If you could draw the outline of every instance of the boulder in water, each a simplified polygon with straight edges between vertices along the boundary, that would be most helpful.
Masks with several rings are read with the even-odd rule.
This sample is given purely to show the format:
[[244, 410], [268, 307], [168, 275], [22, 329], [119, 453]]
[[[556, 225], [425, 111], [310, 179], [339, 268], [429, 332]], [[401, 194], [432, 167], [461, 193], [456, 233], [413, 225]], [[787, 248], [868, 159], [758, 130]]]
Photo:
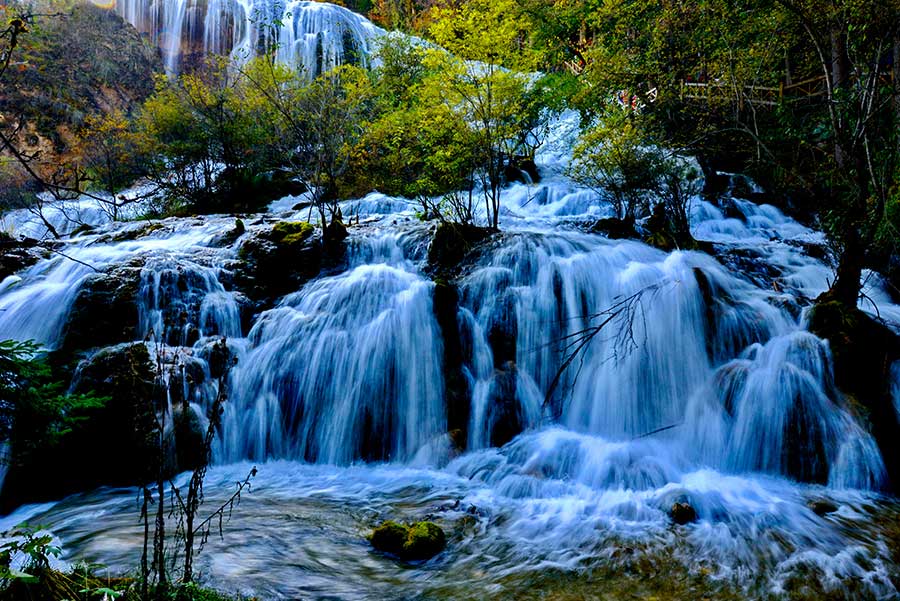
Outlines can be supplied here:
[[62, 350], [68, 355], [75, 352], [107, 346], [135, 339], [138, 320], [137, 298], [141, 280], [142, 259], [136, 259], [127, 263], [113, 266], [103, 272], [89, 276], [82, 285], [75, 300], [66, 325]]
[[234, 263], [234, 286], [254, 302], [266, 306], [279, 297], [298, 290], [305, 282], [318, 275], [323, 265], [323, 247], [321, 237], [315, 235], [315, 228], [307, 222], [279, 222], [266, 229], [256, 229], [245, 237], [239, 249], [239, 260]]
[[669, 513], [672, 520], [675, 524], [684, 525], [691, 523], [697, 520], [697, 516], [696, 511], [693, 506], [686, 502], [677, 502], [672, 505]]
[[453, 275], [458, 271], [463, 259], [492, 233], [490, 229], [468, 224], [445, 222], [438, 226], [428, 250], [428, 263], [431, 270], [437, 273]]
[[591, 233], [597, 233], [606, 235], [610, 239], [635, 239], [639, 237], [635, 225], [634, 219], [621, 219], [614, 217], [599, 219], [591, 228]]
[[20, 240], [13, 239], [10, 235], [0, 231], [0, 281], [13, 274], [23, 270], [39, 261], [47, 252], [38, 246], [38, 241], [30, 238], [24, 238]]
[[406, 541], [403, 547], [403, 556], [408, 559], [417, 560], [424, 560], [433, 557], [444, 550], [446, 546], [446, 537], [442, 529], [434, 523], [422, 521], [412, 525], [409, 529]]
[[829, 341], [834, 363], [835, 382], [840, 390], [856, 401], [850, 409], [875, 438], [885, 462], [889, 477], [895, 492], [900, 482], [900, 423], [893, 404], [891, 365], [900, 358], [900, 338], [884, 324], [855, 307], [849, 307], [826, 294], [819, 298], [809, 314], [809, 330], [814, 334]]
[[409, 528], [394, 521], [386, 521], [374, 529], [368, 539], [374, 548], [378, 550], [400, 556], [407, 539]]
[[438, 526], [432, 522], [423, 521], [415, 523], [407, 527], [393, 521], [387, 521], [376, 528], [368, 538], [373, 547], [378, 550], [395, 555], [405, 560], [423, 560], [430, 559], [444, 550], [446, 546], [446, 537], [444, 531]]
[[838, 510], [838, 506], [832, 502], [826, 499], [813, 499], [807, 502], [807, 507], [817, 515], [821, 517], [834, 512]]

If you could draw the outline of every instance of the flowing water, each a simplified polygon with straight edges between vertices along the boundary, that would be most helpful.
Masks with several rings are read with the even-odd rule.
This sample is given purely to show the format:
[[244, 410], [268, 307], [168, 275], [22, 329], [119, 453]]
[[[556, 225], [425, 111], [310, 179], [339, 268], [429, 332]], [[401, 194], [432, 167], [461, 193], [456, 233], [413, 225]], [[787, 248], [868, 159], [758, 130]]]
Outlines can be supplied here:
[[374, 48], [376, 38], [385, 32], [363, 17], [343, 7], [321, 2], [302, 0], [123, 0], [115, 5], [118, 13], [142, 33], [146, 33], [160, 50], [168, 73], [178, 72], [187, 55], [230, 54], [236, 59], [244, 61], [273, 48], [279, 61], [301, 70], [313, 77], [343, 63], [366, 64]]
[[[577, 121], [565, 115], [539, 156], [543, 182], [505, 189], [500, 234], [466, 264], [458, 280], [462, 372], [469, 389], [468, 443], [464, 452], [456, 451], [447, 430], [443, 334], [434, 311], [434, 284], [424, 266], [431, 225], [420, 223], [410, 203], [378, 194], [346, 203], [343, 212], [362, 222], [350, 229], [346, 265], [322, 274], [247, 322], [232, 274], [241, 242], [280, 219], [305, 219], [291, 209], [297, 198], [276, 203], [235, 242], [222, 243], [235, 221], [226, 216], [163, 220], [150, 229], [143, 223], [106, 224], [102, 214], [85, 209], [80, 218], [98, 226], [90, 233], [72, 234], [58, 252], [0, 283], [0, 338], [32, 339], [59, 348], [78, 291], [99, 271], [135, 264], [141, 271], [134, 315], [135, 340], [155, 339], [184, 370], [207, 375], [180, 390], [201, 414], [215, 394], [207, 358], [214, 337], [225, 336], [238, 360], [228, 379], [230, 394], [206, 489], [209, 507], [227, 498], [254, 463], [260, 472], [231, 520], [199, 557], [203, 576], [218, 587], [268, 598], [362, 599], [609, 598], [672, 597], [767, 598], [799, 590], [808, 598], [896, 598], [898, 508], [879, 492], [886, 483], [884, 462], [873, 439], [854, 419], [833, 382], [829, 344], [805, 331], [805, 308], [828, 286], [831, 270], [818, 256], [825, 238], [771, 207], [733, 198], [730, 212], [697, 198], [692, 212], [695, 236], [714, 243], [717, 253], [664, 252], [634, 241], [609, 240], [582, 227], [609, 211], [598, 194], [577, 187], [563, 175]], [[118, 572], [137, 566], [140, 533], [136, 489], [99, 489], [53, 503], [23, 507], [0, 521], [3, 530], [23, 521], [43, 525], [59, 537], [68, 559], [99, 562]], [[192, 0], [157, 3], [126, 2], [119, 7], [130, 21], [165, 30], [171, 49], [185, 30], [201, 38], [206, 49], [254, 49], [261, 34], [252, 27], [253, 3], [210, 1], [202, 18]], [[338, 39], [373, 40], [375, 28], [342, 8], [300, 1], [275, 8], [292, 13], [278, 34], [289, 59], [314, 68], [340, 60]], [[363, 536], [381, 519], [439, 522], [450, 534], [448, 550], [427, 563], [403, 564], [372, 551]], [[576, 340], [617, 306], [624, 307], [564, 372], [547, 404], [545, 398], [567, 353], [563, 342]], [[900, 316], [876, 277], [869, 276], [867, 294], [883, 317]], [[689, 502], [699, 518], [687, 526], [673, 526], [667, 513], [675, 502]], [[42, 227], [25, 213], [6, 219], [15, 231], [40, 237]], [[826, 500], [833, 512], [813, 511]]]

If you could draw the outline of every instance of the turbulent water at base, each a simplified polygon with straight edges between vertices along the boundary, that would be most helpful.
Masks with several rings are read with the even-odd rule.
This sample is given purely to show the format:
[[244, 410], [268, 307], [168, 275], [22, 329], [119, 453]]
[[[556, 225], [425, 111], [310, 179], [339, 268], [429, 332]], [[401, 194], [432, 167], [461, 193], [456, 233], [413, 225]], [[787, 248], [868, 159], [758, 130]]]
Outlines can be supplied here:
[[230, 54], [238, 60], [246, 60], [267, 49], [275, 49], [278, 61], [302, 69], [312, 77], [347, 62], [365, 64], [371, 54], [375, 40], [383, 31], [364, 18], [343, 7], [321, 2], [298, 0], [123, 0], [115, 4], [117, 12], [140, 31], [148, 34], [161, 51], [168, 72], [177, 72], [186, 56], [193, 53], [208, 54]]
[[[244, 298], [231, 285], [241, 242], [279, 220], [301, 220], [293, 197], [272, 205], [270, 214], [251, 219], [241, 240], [222, 243], [234, 226], [233, 217], [171, 218], [149, 229], [144, 223], [108, 224], [85, 204], [78, 219], [96, 224], [92, 233], [74, 233], [45, 259], [0, 283], [0, 338], [30, 339], [58, 348], [78, 293], [97, 272], [128, 265], [140, 270], [134, 319], [134, 340], [156, 340], [167, 360], [206, 377], [175, 384], [201, 414], [215, 394], [208, 361], [211, 342], [224, 335], [238, 360], [229, 377], [229, 397], [206, 491], [210, 506], [222, 501], [255, 462], [260, 472], [220, 540], [212, 540], [199, 559], [204, 576], [217, 586], [267, 598], [374, 599], [586, 598], [632, 598], [661, 591], [684, 599], [732, 595], [765, 598], [815, 582], [813, 591], [863, 599], [896, 597], [897, 567], [886, 540], [899, 509], [879, 491], [886, 481], [884, 462], [872, 437], [856, 422], [833, 383], [829, 344], [805, 331], [805, 308], [827, 287], [831, 271], [817, 256], [824, 237], [768, 206], [731, 198], [729, 211], [697, 198], [693, 207], [694, 236], [715, 244], [716, 254], [660, 251], [643, 244], [583, 232], [609, 209], [595, 193], [577, 187], [563, 175], [576, 121], [565, 115], [539, 155], [542, 183], [510, 185], [503, 193], [502, 233], [465, 266], [459, 278], [459, 336], [470, 411], [467, 449], [455, 451], [448, 427], [445, 396], [444, 335], [435, 312], [435, 284], [424, 270], [431, 225], [419, 222], [409, 202], [376, 194], [346, 204], [342, 211], [362, 221], [350, 230], [345, 265], [322, 274], [245, 323]], [[68, 558], [99, 562], [121, 571], [138, 565], [137, 490], [101, 489], [49, 504], [23, 507], [1, 521], [3, 530], [23, 521], [44, 525], [59, 537]], [[210, 2], [202, 20], [193, 3], [168, 1], [151, 5], [133, 2], [120, 7], [133, 22], [166, 23], [171, 35], [189, 28], [213, 48], [256, 44], [248, 19], [254, 4]], [[405, 565], [371, 551], [363, 536], [381, 519], [417, 520], [428, 517], [443, 525], [451, 537], [448, 551], [425, 564]], [[570, 342], [625, 300], [629, 308], [589, 343], [544, 402]], [[310, 11], [345, 18], [342, 9], [303, 2], [291, 4], [293, 41], [322, 26], [300, 24]], [[866, 294], [890, 320], [900, 318], [899, 311], [872, 275]], [[29, 214], [8, 215], [5, 227], [39, 238], [43, 229]], [[688, 526], [673, 526], [667, 512], [675, 502], [691, 503], [699, 519]], [[62, 212], [50, 216], [59, 231], [74, 232]], [[820, 516], [809, 505], [825, 499], [837, 510]], [[300, 57], [324, 38], [292, 51]]]

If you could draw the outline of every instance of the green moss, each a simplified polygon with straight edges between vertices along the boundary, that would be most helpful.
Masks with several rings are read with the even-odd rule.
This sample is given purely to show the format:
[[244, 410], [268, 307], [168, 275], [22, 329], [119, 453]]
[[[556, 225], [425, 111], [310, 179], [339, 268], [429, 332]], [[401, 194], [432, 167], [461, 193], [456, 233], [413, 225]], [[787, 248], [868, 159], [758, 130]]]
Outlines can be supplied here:
[[408, 535], [408, 528], [394, 521], [388, 521], [375, 528], [368, 538], [369, 541], [375, 549], [397, 555], [401, 555]]
[[403, 546], [403, 556], [408, 559], [428, 559], [443, 551], [446, 546], [446, 537], [442, 529], [432, 522], [418, 522], [410, 527], [408, 533], [407, 538]]
[[284, 221], [275, 224], [271, 231], [271, 237], [274, 242], [290, 245], [299, 244], [305, 242], [312, 234], [314, 230], [314, 226], [307, 222], [290, 222]]
[[446, 546], [446, 537], [442, 529], [432, 522], [417, 522], [408, 527], [393, 521], [387, 521], [376, 528], [368, 538], [373, 547], [378, 550], [396, 555], [406, 560], [421, 560], [428, 559], [443, 551]]

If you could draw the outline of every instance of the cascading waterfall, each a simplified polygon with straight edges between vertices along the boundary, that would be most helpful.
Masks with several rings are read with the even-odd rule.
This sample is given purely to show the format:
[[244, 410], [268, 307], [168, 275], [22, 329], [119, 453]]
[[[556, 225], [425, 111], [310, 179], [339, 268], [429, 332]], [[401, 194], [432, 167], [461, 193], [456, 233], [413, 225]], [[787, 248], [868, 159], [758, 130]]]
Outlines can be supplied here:
[[234, 400], [229, 404], [224, 420], [222, 457], [228, 461], [274, 457], [346, 464], [357, 459], [405, 461], [446, 432], [441, 365], [441, 344], [431, 302], [433, 285], [402, 257], [395, 235], [388, 234], [356, 251], [366, 262], [351, 259], [352, 267], [342, 274], [322, 278], [282, 300], [277, 307], [262, 314], [249, 334], [250, 349], [240, 360], [233, 375]]
[[193, 54], [229, 54], [238, 61], [245, 61], [268, 49], [275, 49], [279, 61], [314, 77], [339, 65], [349, 63], [366, 65], [370, 58], [377, 38], [385, 33], [363, 17], [345, 8], [326, 3], [303, 0], [125, 0], [117, 4], [118, 13], [140, 31], [148, 34], [161, 51], [168, 73], [178, 72], [186, 56]]
[[[898, 593], [885, 573], [891, 561], [876, 526], [886, 474], [878, 448], [834, 386], [829, 345], [806, 331], [803, 308], [828, 286], [829, 268], [805, 249], [821, 245], [823, 237], [772, 208], [734, 199], [730, 211], [696, 199], [693, 233], [717, 244], [717, 254], [660, 251], [637, 242], [609, 240], [579, 228], [607, 212], [598, 195], [562, 177], [574, 121], [564, 117], [539, 158], [544, 183], [511, 186], [503, 192], [503, 230], [483, 253], [467, 261], [458, 280], [457, 332], [444, 332], [425, 258], [430, 226], [418, 223], [408, 202], [378, 194], [344, 204], [344, 213], [364, 219], [352, 229], [343, 260], [250, 318], [247, 298], [234, 289], [234, 261], [242, 260], [232, 218], [168, 219], [150, 230], [139, 224], [108, 224], [61, 243], [65, 256], [53, 254], [0, 283], [0, 338], [30, 339], [61, 349], [77, 296], [94, 281], [128, 265], [134, 278], [133, 341], [151, 340], [172, 376], [167, 379], [170, 412], [185, 402], [202, 418], [218, 390], [214, 342], [224, 336], [237, 359], [226, 380], [229, 392], [206, 494], [218, 503], [216, 490], [245, 475], [249, 461], [261, 462], [260, 485], [241, 506], [238, 525], [205, 567], [225, 583], [273, 597], [308, 597], [326, 592], [341, 597], [422, 598], [420, 573], [367, 555], [357, 536], [373, 519], [403, 512], [445, 520], [461, 533], [440, 569], [429, 573], [438, 596], [472, 598], [460, 583], [502, 591], [516, 575], [618, 563], [612, 549], [622, 542], [715, 570], [716, 578], [736, 580], [747, 594], [767, 599], [792, 575], [821, 574], [832, 590], [848, 579], [864, 583], [865, 595], [888, 598]], [[346, 59], [349, 45], [367, 50], [377, 29], [345, 9], [313, 2], [259, 5], [245, 2], [178, 0], [149, 3], [128, 0], [119, 9], [133, 24], [156, 33], [174, 70], [184, 53], [183, 39], [201, 40], [205, 51], [254, 53], [265, 34], [254, 14], [263, 9], [282, 20], [276, 34], [284, 60], [316, 72]], [[101, 490], [45, 507], [25, 507], [6, 521], [36, 520], [56, 530], [72, 553], [126, 569], [135, 563], [123, 545], [106, 544], [134, 528], [132, 491]], [[445, 336], [458, 336], [469, 411], [467, 449], [456, 449], [448, 427]], [[572, 343], [617, 308], [623, 308], [581, 351], [544, 402]], [[685, 529], [673, 530], [668, 514], [674, 502], [690, 502], [699, 520]], [[806, 504], [824, 496], [841, 506], [834, 521], [816, 514]], [[900, 315], [873, 278], [870, 294], [884, 314]], [[249, 237], [272, 228], [272, 214], [250, 221]], [[347, 572], [340, 584], [322, 575], [324, 565]], [[13, 216], [24, 232], [40, 230], [26, 215]], [[306, 214], [283, 211], [277, 219], [302, 220]], [[97, 532], [96, 511], [104, 513], [104, 530]]]

